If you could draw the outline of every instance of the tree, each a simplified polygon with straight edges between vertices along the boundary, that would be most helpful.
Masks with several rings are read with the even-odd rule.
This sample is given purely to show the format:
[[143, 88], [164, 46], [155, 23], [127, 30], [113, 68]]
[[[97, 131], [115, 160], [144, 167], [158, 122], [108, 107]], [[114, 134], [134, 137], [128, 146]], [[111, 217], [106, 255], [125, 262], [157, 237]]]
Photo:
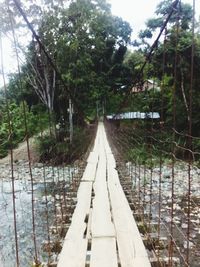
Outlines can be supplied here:
[[[175, 92], [176, 104], [176, 113], [177, 119], [176, 124], [177, 130], [187, 134], [188, 129], [189, 103], [189, 96], [191, 77], [192, 34], [191, 24], [192, 14], [192, 7], [188, 4], [181, 3], [183, 4], [177, 8], [177, 10], [171, 18], [167, 27], [165, 44], [159, 43], [149, 66], [148, 77], [157, 77], [163, 85], [164, 110], [165, 120], [171, 128], [172, 124], [172, 106], [173, 98], [172, 94], [174, 83], [176, 88]], [[147, 21], [147, 29], [141, 34], [143, 39], [147, 40], [147, 38], [153, 36], [153, 34], [162, 24], [163, 18], [169, 11], [172, 1], [170, 0], [164, 0], [158, 6], [156, 12], [157, 17]], [[193, 109], [197, 111], [200, 97], [199, 90], [199, 83], [200, 81], [198, 73], [200, 58], [200, 37], [198, 33], [195, 36], [194, 44], [195, 48], [194, 55], [194, 72], [193, 95]], [[199, 120], [194, 111], [193, 116], [193, 135], [199, 135]], [[175, 58], [176, 60], [176, 78], [174, 75]], [[164, 67], [165, 74], [163, 78], [163, 68]], [[163, 63], [163, 56], [165, 59], [165, 63]]]
[[[131, 29], [129, 25], [121, 19], [111, 15], [110, 6], [104, 1], [90, 1], [73, 1], [67, 10], [63, 18], [62, 26], [60, 30], [63, 34], [60, 40], [59, 47], [64, 49], [59, 50], [58, 56], [62, 71], [71, 91], [78, 100], [81, 106], [85, 111], [88, 114], [95, 109], [96, 101], [104, 102], [107, 97], [108, 92], [118, 89], [123, 83], [123, 78], [119, 78], [124, 70], [123, 61], [126, 51], [126, 47], [128, 44], [130, 39]], [[66, 24], [66, 18], [68, 19]]]
[[46, 105], [49, 111], [52, 112], [54, 107], [54, 99], [56, 84], [56, 73], [49, 64], [49, 63], [46, 57], [43, 52], [39, 50], [37, 44], [34, 53], [34, 57], [32, 61], [28, 59], [27, 58], [29, 69], [30, 70], [26, 73], [27, 75], [27, 79], [28, 83], [34, 90], [40, 99], [42, 103]]
[[[43, 15], [39, 23], [38, 34], [47, 51], [57, 66], [71, 93], [77, 100], [81, 109], [87, 114], [94, 113], [96, 106], [96, 101], [105, 102], [110, 92], [114, 93], [123, 85], [127, 86], [130, 82], [130, 73], [123, 62], [130, 39], [131, 29], [128, 23], [117, 17], [112, 16], [109, 5], [104, 1], [77, 0], [72, 2], [68, 7], [61, 9], [55, 2]], [[26, 70], [28, 83], [35, 91], [51, 111], [55, 105], [56, 112], [66, 119], [66, 103], [69, 97], [65, 89], [60, 86], [53, 70], [49, 63], [34, 41], [31, 42], [27, 56], [27, 65]]]

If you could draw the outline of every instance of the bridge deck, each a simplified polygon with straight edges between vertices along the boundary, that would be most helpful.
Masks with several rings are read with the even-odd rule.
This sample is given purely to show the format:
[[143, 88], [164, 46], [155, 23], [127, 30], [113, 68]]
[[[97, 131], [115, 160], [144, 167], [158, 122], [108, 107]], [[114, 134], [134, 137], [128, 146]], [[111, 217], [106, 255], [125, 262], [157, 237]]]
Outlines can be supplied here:
[[116, 168], [115, 160], [107, 140], [103, 123], [99, 123], [96, 137], [94, 147], [87, 160], [87, 165], [80, 184], [77, 195], [77, 205], [75, 209], [70, 227], [66, 235], [63, 247], [59, 258], [58, 267], [87, 267], [85, 266], [96, 267], [150, 267], [150, 263], [144, 246], [130, 208], [121, 186]]

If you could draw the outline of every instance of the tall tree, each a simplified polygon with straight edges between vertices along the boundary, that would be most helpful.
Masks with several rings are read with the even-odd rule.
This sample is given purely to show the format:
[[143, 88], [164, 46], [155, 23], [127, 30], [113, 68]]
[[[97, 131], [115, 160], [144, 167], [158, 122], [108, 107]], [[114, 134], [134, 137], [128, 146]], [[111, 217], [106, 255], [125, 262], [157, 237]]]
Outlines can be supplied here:
[[[59, 69], [71, 92], [80, 104], [81, 108], [88, 114], [95, 109], [96, 101], [104, 102], [109, 92], [117, 91], [122, 85], [130, 83], [130, 74], [123, 63], [129, 41], [130, 41], [131, 29], [129, 24], [120, 18], [116, 17], [111, 14], [110, 6], [104, 1], [76, 0], [78, 1], [72, 1], [68, 7], [60, 9], [54, 4], [42, 17], [38, 31], [40, 38]], [[53, 105], [53, 101], [47, 101], [44, 97], [50, 94], [50, 98], [55, 97], [55, 106], [63, 113], [65, 113], [68, 96], [67, 92], [62, 87], [58, 87], [58, 82], [55, 78], [52, 69], [46, 61], [43, 54], [36, 47], [34, 52], [34, 42], [29, 48], [27, 60], [31, 74], [29, 77], [30, 84], [40, 96], [44, 103]]]
[[[155, 77], [160, 79], [160, 80], [164, 78], [164, 84], [165, 114], [165, 118], [171, 125], [172, 121], [172, 88], [174, 81], [174, 73], [175, 59], [177, 54], [176, 71], [176, 90], [175, 92], [177, 105], [176, 106], [177, 117], [178, 117], [176, 124], [179, 131], [187, 132], [187, 128], [189, 112], [189, 94], [191, 78], [191, 71], [192, 39], [192, 26], [191, 22], [192, 18], [192, 7], [188, 4], [183, 3], [179, 6], [169, 22], [166, 34], [165, 44], [160, 43], [158, 46], [151, 63], [151, 67], [149, 67], [149, 77]], [[147, 41], [148, 38], [152, 38], [154, 32], [162, 25], [163, 17], [168, 13], [171, 6], [172, 0], [164, 0], [166, 1], [161, 1], [156, 10], [156, 17], [148, 20], [147, 23], [147, 29], [139, 34], [142, 35], [142, 40]], [[199, 85], [200, 81], [198, 72], [200, 59], [200, 37], [198, 33], [196, 33], [194, 43], [195, 48], [194, 55], [194, 72], [193, 95], [193, 110], [196, 110], [198, 106], [200, 97], [199, 90]], [[199, 120], [195, 113], [193, 115], [193, 134], [199, 135]], [[163, 71], [161, 67], [163, 63], [163, 55], [165, 58], [165, 77], [162, 77]]]
[[[45, 1], [45, 6], [36, 5], [29, 1], [20, 3], [27, 14], [29, 19], [34, 26], [41, 41], [44, 45], [48, 53], [57, 66], [71, 93], [78, 103], [81, 108], [87, 115], [95, 112], [97, 100], [101, 104], [111, 101], [111, 96], [119, 92], [122, 87], [126, 87], [131, 83], [130, 70], [124, 63], [124, 59], [130, 42], [131, 28], [129, 24], [118, 17], [112, 15], [110, 5], [104, 0], [74, 0], [67, 3], [63, 1], [57, 0], [53, 1]], [[26, 55], [26, 65], [22, 69], [23, 82], [24, 88], [32, 88], [37, 94], [45, 105], [51, 110], [55, 109], [56, 113], [67, 119], [67, 112], [66, 103], [68, 103], [69, 98], [67, 90], [60, 85], [59, 81], [44, 54], [33, 39], [29, 46]], [[15, 6], [10, 2], [9, 8], [13, 16], [13, 24], [18, 21], [19, 14], [14, 15]], [[20, 17], [21, 26], [24, 25]], [[4, 5], [5, 10], [8, 5]]]

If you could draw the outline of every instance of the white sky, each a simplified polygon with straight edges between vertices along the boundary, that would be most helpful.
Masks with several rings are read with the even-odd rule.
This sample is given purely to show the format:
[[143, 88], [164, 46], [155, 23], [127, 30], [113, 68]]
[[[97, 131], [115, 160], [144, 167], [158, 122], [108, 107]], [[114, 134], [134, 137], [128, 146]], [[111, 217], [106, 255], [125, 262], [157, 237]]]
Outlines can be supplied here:
[[[161, 0], [106, 0], [111, 4], [112, 8], [112, 12], [113, 14], [121, 17], [125, 20], [128, 21], [133, 29], [133, 38], [135, 39], [137, 36], [140, 30], [145, 28], [145, 22], [150, 18], [154, 17], [154, 13], [157, 5]], [[13, 56], [15, 54], [12, 51], [10, 42], [8, 40], [3, 44], [4, 50], [5, 73], [9, 73], [10, 69], [12, 71], [14, 67], [15, 69], [14, 65], [16, 65], [16, 61]], [[196, 12], [199, 17], [200, 14], [200, 0], [196, 0]], [[193, 0], [182, 0], [182, 2], [186, 3], [190, 3], [192, 5]], [[2, 78], [0, 74], [0, 87], [2, 84]]]
[[[145, 28], [145, 22], [150, 18], [154, 17], [154, 13], [156, 9], [156, 6], [162, 1], [160, 0], [108, 0], [112, 7], [112, 10], [113, 14], [121, 17], [130, 23], [131, 26], [133, 30], [133, 37], [136, 38], [140, 30]], [[196, 13], [199, 17], [200, 13], [200, 0], [196, 0]], [[193, 4], [193, 0], [182, 0], [183, 3], [188, 3]]]
[[144, 26], [147, 19], [153, 17], [155, 9], [160, 0], [112, 0], [107, 1], [111, 4], [113, 14], [121, 17], [130, 23], [131, 26], [133, 30], [133, 36], [136, 37], [138, 33]]

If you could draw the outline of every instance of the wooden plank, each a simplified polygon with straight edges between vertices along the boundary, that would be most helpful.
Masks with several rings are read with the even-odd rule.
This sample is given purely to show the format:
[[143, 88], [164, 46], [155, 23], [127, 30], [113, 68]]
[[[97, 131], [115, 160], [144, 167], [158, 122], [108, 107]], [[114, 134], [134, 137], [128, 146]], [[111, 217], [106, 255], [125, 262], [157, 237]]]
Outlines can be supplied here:
[[95, 179], [96, 173], [97, 163], [88, 163], [84, 172], [81, 180], [84, 181], [94, 181]]
[[87, 245], [88, 241], [86, 236], [87, 230], [87, 224], [86, 219], [89, 215], [90, 211], [91, 196], [92, 190], [92, 182], [81, 182], [78, 190], [77, 197], [77, 205], [73, 214], [71, 224], [65, 238], [63, 247], [61, 252], [59, 256], [58, 267], [85, 267], [85, 263], [87, 250]]
[[108, 168], [108, 185], [110, 194], [112, 209], [113, 218], [116, 231], [120, 262], [122, 267], [141, 267], [139, 266], [151, 267], [150, 262], [145, 248], [139, 232], [135, 221], [132, 215], [132, 213], [127, 200], [125, 196], [122, 188], [119, 182], [118, 174], [117, 174], [116, 170]]
[[92, 239], [92, 245], [91, 256], [90, 267], [116, 267], [118, 266], [117, 259], [116, 240], [115, 238], [96, 238]]
[[103, 125], [103, 139], [106, 153], [108, 154], [112, 153], [111, 148], [108, 141], [106, 134], [105, 128]]
[[101, 138], [100, 137], [101, 127], [99, 123], [96, 136], [94, 144], [93, 151], [98, 151], [100, 140]]
[[[92, 182], [81, 182], [78, 190], [77, 197], [77, 204], [72, 217], [72, 221], [71, 225], [73, 228], [73, 224], [80, 224], [85, 222], [85, 218], [88, 213], [89, 215], [91, 201], [92, 187]], [[70, 231], [70, 228], [69, 229]]]
[[[72, 222], [65, 238], [64, 244], [57, 267], [85, 267], [86, 263], [86, 256], [90, 253], [87, 251], [88, 239], [92, 239], [92, 244], [90, 262], [90, 267], [118, 267], [118, 258], [116, 246], [117, 241], [120, 261], [122, 267], [150, 267], [150, 263], [139, 232], [128, 203], [121, 186], [116, 168], [116, 163], [108, 142], [103, 124], [99, 123], [98, 129], [93, 150], [90, 154], [87, 161], [88, 162], [79, 187], [77, 195], [77, 204], [72, 218]], [[94, 198], [91, 205], [91, 201], [92, 187], [94, 191]]]
[[112, 219], [110, 204], [107, 185], [106, 174], [106, 159], [105, 154], [102, 156], [100, 156], [99, 162], [97, 170], [96, 177], [93, 187], [94, 191], [93, 207], [92, 216], [92, 220], [91, 229], [92, 237], [114, 237], [115, 235], [115, 231]]
[[111, 169], [115, 169], [116, 167], [116, 162], [113, 154], [111, 153], [107, 153], [107, 164], [109, 164], [109, 166]]
[[[61, 252], [59, 256], [58, 267], [85, 267], [85, 262], [87, 250], [87, 245], [88, 241], [87, 238], [84, 238], [84, 235], [87, 230], [87, 225], [85, 222], [78, 219], [79, 220], [74, 220], [69, 229], [65, 238], [63, 247]], [[80, 219], [80, 215], [78, 212], [79, 217]], [[75, 216], [77, 219], [76, 215]]]
[[111, 219], [111, 214], [110, 209], [109, 202], [105, 194], [103, 195], [102, 193], [101, 197], [96, 198], [93, 202], [93, 209], [92, 216], [91, 231], [92, 237], [114, 237], [115, 235], [115, 231], [113, 223]]
[[59, 256], [58, 267], [85, 267], [85, 263], [87, 250], [87, 239], [83, 239], [76, 237], [78, 238], [69, 239], [65, 240], [62, 250]]
[[90, 152], [90, 153], [87, 160], [88, 163], [93, 163], [97, 164], [98, 160], [98, 152], [96, 151], [94, 152]]

